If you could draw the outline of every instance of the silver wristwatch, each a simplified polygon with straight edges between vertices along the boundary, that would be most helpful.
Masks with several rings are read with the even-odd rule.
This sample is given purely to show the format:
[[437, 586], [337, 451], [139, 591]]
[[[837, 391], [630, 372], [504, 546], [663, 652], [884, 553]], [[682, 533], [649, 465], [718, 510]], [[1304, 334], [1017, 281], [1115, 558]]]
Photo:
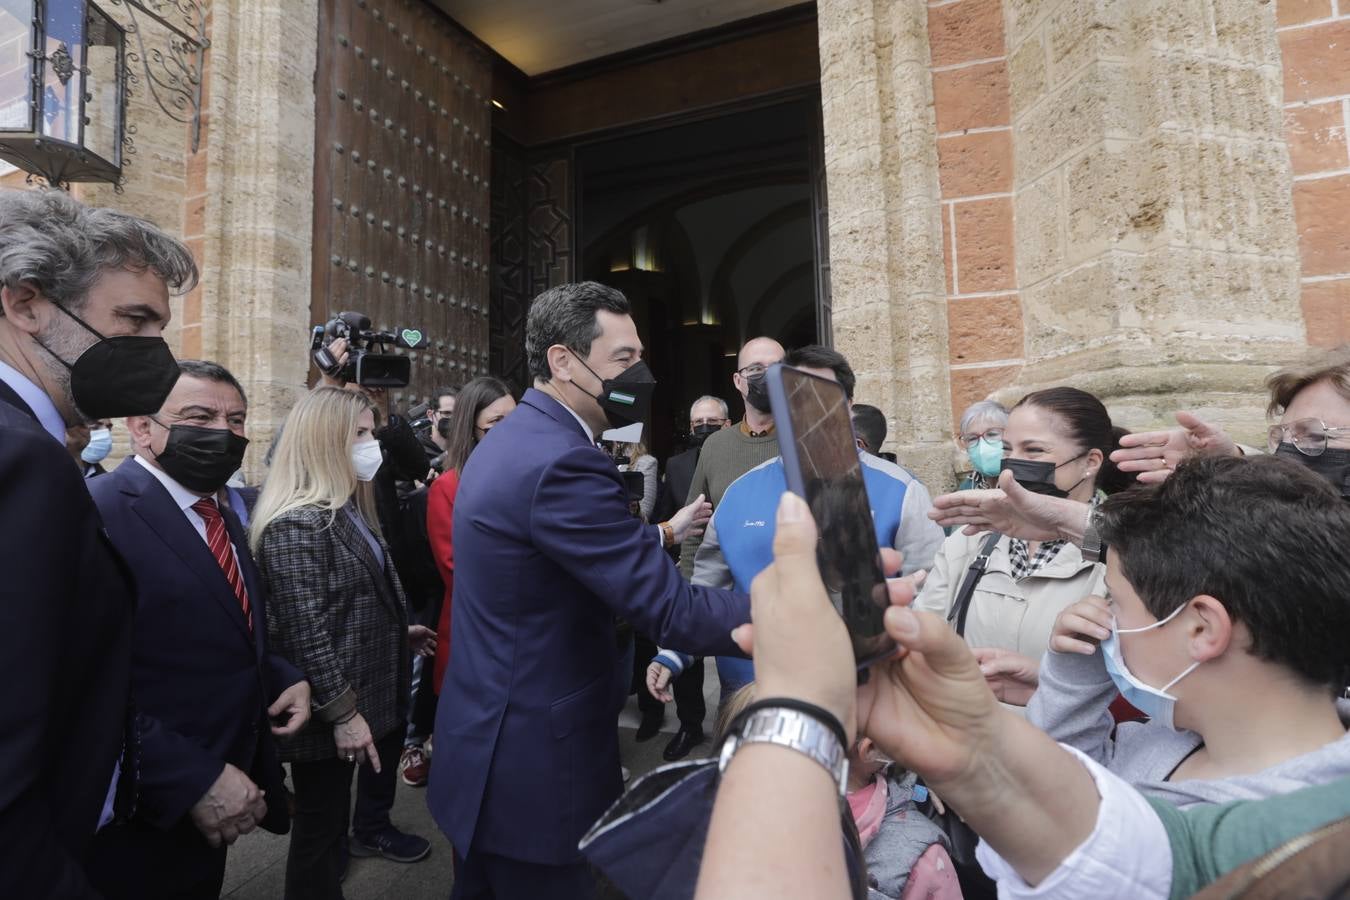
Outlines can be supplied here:
[[1093, 563], [1104, 562], [1107, 548], [1101, 538], [1097, 525], [1097, 510], [1094, 506], [1089, 508], [1085, 523], [1081, 545], [1082, 555], [1085, 560]]
[[719, 771], [724, 773], [731, 759], [740, 747], [750, 743], [765, 742], [793, 749], [813, 759], [827, 770], [838, 785], [841, 797], [846, 794], [848, 769], [847, 753], [834, 731], [815, 718], [793, 709], [777, 707], [767, 707], [753, 711], [745, 720], [740, 730], [729, 735], [723, 745], [719, 761]]

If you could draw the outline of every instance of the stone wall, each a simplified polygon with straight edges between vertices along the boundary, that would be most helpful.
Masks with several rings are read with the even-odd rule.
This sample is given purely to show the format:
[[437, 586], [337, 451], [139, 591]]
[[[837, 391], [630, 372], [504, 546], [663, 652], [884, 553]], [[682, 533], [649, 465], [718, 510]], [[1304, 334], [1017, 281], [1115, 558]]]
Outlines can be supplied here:
[[1350, 116], [1350, 0], [1276, 0], [1277, 32], [1283, 60], [1285, 125], [1293, 174], [1293, 198], [1302, 267], [1301, 296], [1308, 343], [1316, 347], [1331, 347], [1350, 342], [1350, 148], [1347, 144], [1347, 120]]
[[[1350, 245], [1339, 223], [1350, 196], [1350, 164], [1345, 141], [1346, 94], [1350, 86], [1350, 23], [1326, 2], [1281, 0], [1278, 37], [1275, 5], [1231, 0], [891, 0], [821, 0], [820, 29], [837, 345], [866, 371], [859, 393], [892, 416], [894, 450], [938, 487], [951, 483], [954, 459], [943, 446], [963, 406], [990, 393], [1008, 401], [1048, 384], [1073, 384], [1101, 396], [1119, 423], [1135, 429], [1166, 424], [1175, 409], [1192, 408], [1257, 441], [1264, 427], [1263, 375], [1305, 355], [1309, 345], [1343, 342]], [[941, 230], [909, 229], [904, 270], [877, 266], [898, 247], [882, 226], [903, 211], [909, 223], [939, 219]], [[917, 391], [906, 362], [924, 360], [930, 380]], [[934, 260], [946, 267], [940, 307], [932, 301]], [[930, 328], [902, 332], [894, 324], [918, 310]], [[866, 271], [841, 274], [841, 258]], [[899, 80], [907, 84], [899, 99], [886, 91]], [[928, 109], [903, 101], [928, 94]], [[1301, 148], [1293, 137], [1300, 126], [1308, 136]], [[936, 154], [917, 145], [932, 140]]]

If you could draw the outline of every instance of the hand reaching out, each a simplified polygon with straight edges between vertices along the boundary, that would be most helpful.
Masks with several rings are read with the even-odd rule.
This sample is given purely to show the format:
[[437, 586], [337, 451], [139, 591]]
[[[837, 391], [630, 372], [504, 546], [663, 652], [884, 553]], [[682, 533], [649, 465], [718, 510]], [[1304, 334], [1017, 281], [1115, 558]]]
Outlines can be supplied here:
[[696, 535], [701, 534], [712, 516], [712, 506], [701, 493], [695, 500], [674, 514], [668, 522], [674, 533], [675, 544], [681, 543], [690, 532]]
[[1142, 483], [1157, 483], [1165, 480], [1179, 464], [1192, 455], [1207, 456], [1235, 456], [1241, 454], [1236, 445], [1220, 426], [1208, 423], [1187, 411], [1179, 411], [1174, 415], [1181, 428], [1123, 435], [1120, 441], [1120, 449], [1113, 451], [1110, 458], [1122, 471], [1136, 473], [1137, 480]]

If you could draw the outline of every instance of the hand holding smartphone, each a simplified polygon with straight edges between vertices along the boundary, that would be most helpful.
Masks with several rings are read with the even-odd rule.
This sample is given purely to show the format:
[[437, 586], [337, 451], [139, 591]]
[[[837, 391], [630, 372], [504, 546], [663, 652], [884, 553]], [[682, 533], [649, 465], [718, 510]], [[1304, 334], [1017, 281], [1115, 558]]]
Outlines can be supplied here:
[[817, 557], [823, 581], [832, 602], [843, 618], [851, 637], [856, 665], [860, 670], [895, 653], [896, 646], [884, 631], [884, 615], [889, 603], [871, 506], [868, 498], [846, 393], [836, 382], [779, 363], [767, 369], [766, 380], [789, 491], [806, 499], [820, 533]]

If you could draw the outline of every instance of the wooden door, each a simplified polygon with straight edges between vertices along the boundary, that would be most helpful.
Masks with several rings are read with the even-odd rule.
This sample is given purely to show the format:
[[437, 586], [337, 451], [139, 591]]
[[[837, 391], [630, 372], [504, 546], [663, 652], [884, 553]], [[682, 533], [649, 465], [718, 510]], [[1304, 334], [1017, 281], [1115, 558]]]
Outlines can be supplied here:
[[484, 52], [426, 0], [321, 0], [319, 17], [312, 322], [319, 325], [343, 309], [367, 313], [378, 330], [420, 329], [432, 342], [426, 349], [412, 352], [412, 384], [392, 397], [398, 409], [424, 399], [439, 385], [457, 386], [488, 369], [489, 186], [491, 142], [491, 65]]

